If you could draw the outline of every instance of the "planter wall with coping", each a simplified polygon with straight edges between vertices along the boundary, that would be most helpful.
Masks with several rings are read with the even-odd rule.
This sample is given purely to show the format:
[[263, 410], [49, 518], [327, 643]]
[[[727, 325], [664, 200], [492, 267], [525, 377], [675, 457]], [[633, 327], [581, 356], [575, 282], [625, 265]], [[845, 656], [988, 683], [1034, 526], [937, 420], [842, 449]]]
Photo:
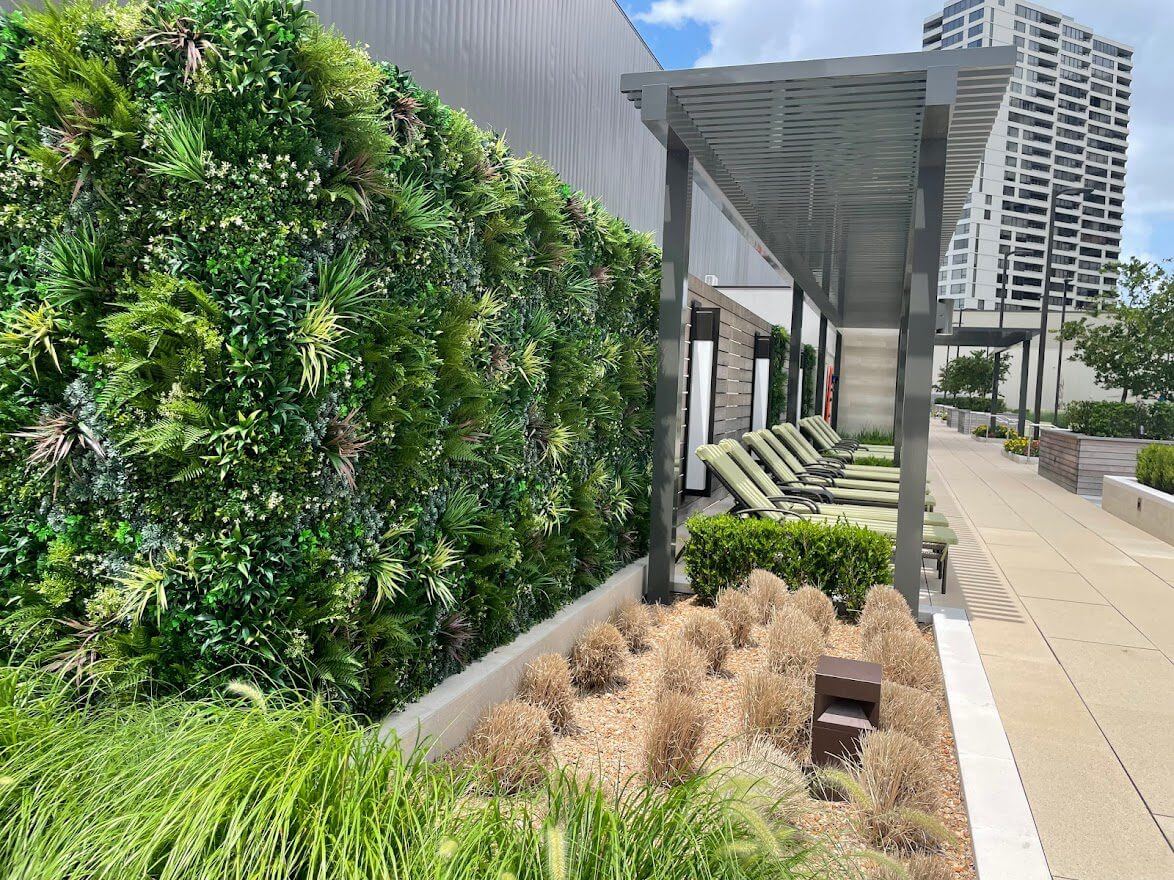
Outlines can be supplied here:
[[959, 410], [959, 417], [957, 427], [960, 433], [967, 434], [971, 434], [976, 427], [983, 424], [989, 424], [990, 418], [990, 412], [984, 412], [965, 410]]
[[381, 721], [379, 736], [384, 740], [397, 739], [402, 749], [409, 753], [418, 743], [429, 742], [429, 758], [439, 757], [462, 743], [476, 722], [493, 706], [514, 696], [518, 680], [525, 666], [537, 656], [547, 653], [567, 654], [580, 632], [592, 623], [607, 620], [615, 609], [628, 600], [638, 600], [642, 597], [647, 557], [623, 568], [602, 584], [562, 609], [551, 618], [539, 624], [442, 682], [425, 696]]
[[1140, 483], [1135, 478], [1106, 475], [1103, 480], [1102, 509], [1170, 544], [1174, 544], [1174, 496], [1162, 491]]
[[1096, 437], [1059, 429], [1041, 428], [1039, 474], [1078, 495], [1101, 497], [1104, 476], [1124, 476], [1131, 477], [1135, 475], [1137, 454], [1140, 449], [1156, 441], [1145, 439]]

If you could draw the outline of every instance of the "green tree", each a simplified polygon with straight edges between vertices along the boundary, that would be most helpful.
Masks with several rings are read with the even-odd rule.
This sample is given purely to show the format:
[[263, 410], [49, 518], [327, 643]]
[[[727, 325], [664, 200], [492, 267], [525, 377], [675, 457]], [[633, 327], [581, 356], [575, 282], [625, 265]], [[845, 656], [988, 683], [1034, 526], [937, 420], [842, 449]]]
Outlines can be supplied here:
[[[995, 365], [995, 354], [977, 350], [952, 359], [940, 369], [937, 389], [951, 398], [961, 394], [988, 395], [993, 384]], [[1003, 358], [999, 363], [999, 374], [1000, 382], [1006, 379], [1009, 369], [1009, 362]]]
[[1075, 357], [1094, 371], [1095, 381], [1104, 389], [1121, 389], [1121, 401], [1126, 401], [1130, 396], [1151, 397], [1167, 392], [1174, 386], [1174, 278], [1160, 265], [1133, 258], [1117, 267], [1119, 274], [1116, 289], [1098, 303], [1095, 313], [1107, 320], [1094, 322], [1086, 318], [1066, 322], [1061, 329], [1062, 338], [1073, 341]]

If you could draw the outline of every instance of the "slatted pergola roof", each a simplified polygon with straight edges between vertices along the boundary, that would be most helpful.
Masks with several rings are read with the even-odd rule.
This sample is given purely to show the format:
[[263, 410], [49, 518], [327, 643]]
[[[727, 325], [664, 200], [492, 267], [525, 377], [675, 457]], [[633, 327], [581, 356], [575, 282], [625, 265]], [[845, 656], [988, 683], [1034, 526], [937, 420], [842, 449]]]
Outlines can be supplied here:
[[[697, 180], [772, 263], [786, 270], [830, 320], [841, 327], [897, 327], [908, 279], [910, 228], [920, 147], [929, 107], [945, 108], [946, 166], [941, 237], [943, 250], [960, 216], [1016, 60], [1012, 47], [1002, 47], [628, 74], [622, 78], [621, 89], [643, 111], [650, 129], [671, 128], [693, 155]], [[645, 94], [662, 107], [651, 108]]]

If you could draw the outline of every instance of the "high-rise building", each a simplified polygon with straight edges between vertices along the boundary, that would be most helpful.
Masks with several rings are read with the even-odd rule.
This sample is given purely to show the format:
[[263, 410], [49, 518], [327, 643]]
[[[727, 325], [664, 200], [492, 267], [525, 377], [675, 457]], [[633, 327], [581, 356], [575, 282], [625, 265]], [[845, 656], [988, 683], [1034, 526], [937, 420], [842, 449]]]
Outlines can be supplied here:
[[923, 49], [945, 49], [1012, 44], [1018, 48], [1018, 64], [966, 207], [944, 257], [938, 296], [954, 299], [958, 308], [996, 309], [1004, 253], [1007, 257], [1007, 309], [1038, 310], [1043, 292], [1049, 211], [1055, 214], [1048, 301], [1053, 309], [1060, 307], [1067, 278], [1069, 307], [1085, 308], [1116, 283], [1109, 266], [1120, 257], [1126, 163], [1126, 147], [1132, 87], [1132, 49], [1037, 3], [1008, 0], [957, 0], [923, 22]]

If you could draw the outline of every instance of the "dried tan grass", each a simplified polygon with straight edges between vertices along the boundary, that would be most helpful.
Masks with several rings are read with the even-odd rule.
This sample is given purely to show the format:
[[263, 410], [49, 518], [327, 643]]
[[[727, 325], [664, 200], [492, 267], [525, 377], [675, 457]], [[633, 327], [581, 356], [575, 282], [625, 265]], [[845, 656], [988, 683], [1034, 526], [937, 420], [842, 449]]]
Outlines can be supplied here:
[[508, 793], [515, 793], [538, 784], [545, 778], [546, 770], [545, 763], [550, 757], [553, 740], [553, 730], [546, 710], [536, 705], [518, 700], [512, 700], [494, 706], [475, 726], [467, 741], [467, 755], [483, 776], [488, 787]]
[[881, 632], [863, 646], [864, 659], [881, 665], [884, 679], [918, 689], [936, 695], [940, 692], [941, 672], [936, 650], [919, 632], [897, 631]]
[[873, 859], [874, 863], [865, 873], [867, 880], [955, 880], [956, 875], [952, 866], [941, 857], [924, 853], [914, 853], [903, 862], [872, 851], [863, 857]]
[[766, 738], [777, 747], [796, 757], [804, 755], [810, 734], [810, 722], [813, 709], [813, 690], [805, 678], [794, 675], [787, 675], [761, 669], [746, 673], [741, 684], [741, 708], [744, 731], [752, 738]]
[[912, 616], [911, 610], [902, 593], [891, 585], [876, 584], [867, 591], [864, 604], [861, 613], [861, 623], [870, 614], [882, 609], [895, 610], [903, 610], [908, 616]]
[[798, 761], [788, 753], [763, 736], [747, 737], [744, 746], [732, 758], [730, 769], [740, 783], [744, 798], [759, 811], [789, 825], [793, 824], [813, 807], [808, 787], [809, 781]]
[[880, 713], [880, 729], [885, 730], [895, 730], [910, 736], [927, 748], [934, 749], [940, 740], [942, 724], [937, 702], [933, 694], [888, 680], [882, 682]]
[[666, 641], [660, 655], [657, 676], [657, 694], [678, 693], [690, 696], [696, 694], [705, 678], [707, 670], [707, 659], [705, 654], [693, 644], [679, 634]]
[[896, 731], [881, 731], [865, 736], [859, 758], [849, 772], [851, 782], [846, 788], [855, 809], [855, 819], [859, 833], [872, 844], [883, 849], [925, 847], [939, 843], [950, 837], [936, 816], [940, 801], [933, 755], [913, 738]]
[[800, 610], [787, 605], [775, 612], [765, 636], [766, 660], [768, 668], [775, 672], [796, 674], [806, 677], [813, 671], [820, 656], [823, 652], [826, 640], [818, 625]]
[[836, 614], [834, 606], [828, 596], [820, 590], [810, 586], [804, 586], [792, 594], [787, 602], [789, 606], [797, 609], [805, 614], [821, 629], [822, 633], [826, 636], [836, 619]]
[[888, 632], [907, 632], [915, 634], [919, 631], [916, 623], [906, 607], [902, 608], [894, 605], [879, 605], [861, 616], [859, 627], [862, 643], [870, 643], [883, 633]]
[[758, 612], [753, 602], [744, 592], [730, 589], [726, 589], [719, 592], [716, 603], [716, 609], [719, 616], [728, 628], [735, 647], [742, 648], [748, 646], [751, 642], [752, 629], [758, 618]]
[[702, 651], [706, 658], [709, 671], [715, 673], [721, 671], [727, 657], [733, 646], [733, 640], [729, 629], [721, 619], [708, 609], [695, 611], [689, 615], [680, 630], [681, 636]]
[[779, 577], [764, 569], [755, 569], [749, 574], [747, 594], [754, 604], [758, 614], [758, 622], [762, 625], [768, 625], [775, 611], [785, 605], [788, 599], [788, 590], [786, 584]]
[[615, 683], [621, 676], [627, 651], [626, 642], [618, 629], [610, 623], [596, 623], [584, 630], [572, 648], [570, 663], [572, 678], [575, 684], [584, 689], [600, 688]]
[[543, 708], [547, 713], [553, 728], [557, 733], [569, 729], [573, 718], [575, 695], [568, 662], [561, 654], [549, 653], [537, 657], [526, 666], [519, 681], [517, 698]]
[[668, 693], [659, 698], [652, 710], [645, 736], [645, 754], [646, 774], [649, 781], [660, 784], [673, 784], [690, 778], [696, 771], [704, 729], [704, 725], [700, 707], [696, 701], [681, 693]]
[[629, 650], [633, 652], [639, 652], [645, 650], [648, 646], [648, 638], [652, 625], [652, 618], [651, 609], [642, 603], [635, 600], [628, 600], [618, 607], [613, 613], [611, 622], [619, 631], [624, 638]]

